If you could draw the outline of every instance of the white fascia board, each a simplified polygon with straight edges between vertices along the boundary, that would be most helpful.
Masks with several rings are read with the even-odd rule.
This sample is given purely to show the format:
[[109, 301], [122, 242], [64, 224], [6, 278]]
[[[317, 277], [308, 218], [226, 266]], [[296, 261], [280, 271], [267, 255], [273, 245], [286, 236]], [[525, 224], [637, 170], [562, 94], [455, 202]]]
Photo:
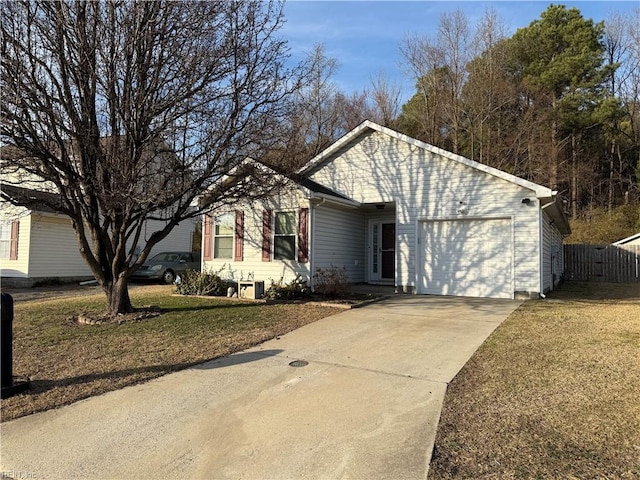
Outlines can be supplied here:
[[619, 245], [622, 245], [629, 242], [633, 241], [639, 238], [640, 238], [640, 233], [636, 233], [638, 234], [635, 234], [626, 238], [619, 240], [611, 244], [615, 246]]
[[312, 195], [308, 198], [313, 199], [319, 199], [327, 202], [332, 203], [351, 208], [358, 208], [362, 206], [362, 204], [356, 201], [345, 199], [322, 193], [316, 193], [312, 192]]

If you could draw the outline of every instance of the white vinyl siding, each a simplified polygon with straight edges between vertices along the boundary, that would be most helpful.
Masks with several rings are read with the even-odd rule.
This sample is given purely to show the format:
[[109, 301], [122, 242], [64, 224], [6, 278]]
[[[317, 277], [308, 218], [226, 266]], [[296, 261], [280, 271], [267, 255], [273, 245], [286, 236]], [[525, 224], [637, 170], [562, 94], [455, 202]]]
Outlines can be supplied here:
[[[18, 253], [18, 261], [2, 261], [2, 276], [39, 279], [46, 278], [85, 277], [89, 278], [93, 276], [88, 266], [80, 254], [77, 240], [70, 219], [61, 215], [33, 213], [20, 218], [20, 227]], [[185, 221], [179, 225], [164, 239], [152, 249], [151, 256], [164, 251], [191, 251], [192, 234], [194, 225], [193, 221]], [[155, 231], [165, 223], [154, 220], [148, 220], [144, 226], [141, 244]]]
[[361, 283], [365, 281], [365, 272], [367, 267], [366, 250], [366, 220], [362, 211], [341, 209], [326, 205], [322, 205], [315, 208], [314, 213], [314, 225], [315, 231], [313, 235], [314, 248], [313, 255], [313, 269], [335, 267], [346, 270], [347, 276], [351, 283]]
[[[170, 251], [192, 251], [193, 236], [196, 224], [200, 222], [200, 218], [194, 219], [187, 219], [177, 225], [166, 237], [153, 247], [148, 259], [158, 253]], [[143, 238], [137, 245], [143, 246], [154, 232], [162, 229], [166, 225], [166, 221], [154, 220], [147, 220], [144, 225], [143, 229], [144, 233]], [[131, 247], [131, 241], [126, 246]]]
[[[243, 261], [237, 261], [233, 259], [214, 259], [203, 261], [203, 267], [206, 271], [219, 272], [222, 278], [233, 280], [244, 280], [251, 279], [265, 281], [265, 288], [267, 288], [272, 280], [277, 282], [282, 278], [284, 282], [290, 282], [299, 274], [308, 281], [310, 277], [310, 262], [302, 263], [297, 261], [297, 252], [293, 260], [275, 260], [271, 254], [271, 261], [263, 261], [262, 257], [263, 223], [263, 211], [268, 210], [273, 211], [273, 219], [277, 212], [287, 211], [296, 212], [296, 219], [300, 208], [309, 208], [309, 202], [298, 189], [284, 191], [280, 196], [269, 201], [234, 205], [232, 209], [244, 211], [244, 226]], [[272, 242], [271, 247], [273, 251], [273, 238], [274, 230], [272, 225]], [[310, 252], [313, 247], [310, 240]]]
[[[416, 268], [417, 248], [416, 234], [418, 221], [456, 218], [513, 217], [513, 231], [515, 291], [538, 292], [540, 287], [539, 252], [538, 204], [533, 191], [488, 173], [484, 172], [377, 131], [373, 131], [360, 137], [312, 174], [311, 179], [361, 203], [395, 202], [397, 243], [396, 285], [416, 287], [418, 272]], [[523, 197], [533, 199], [529, 204], [522, 204]]]
[[78, 277], [92, 277], [91, 271], [79, 252], [79, 246], [69, 217], [32, 214], [32, 237], [29, 264], [29, 278]]
[[564, 273], [564, 265], [563, 244], [562, 235], [552, 223], [544, 211], [542, 213], [542, 265], [543, 273], [542, 277], [543, 287], [543, 293], [553, 290], [560, 280]]

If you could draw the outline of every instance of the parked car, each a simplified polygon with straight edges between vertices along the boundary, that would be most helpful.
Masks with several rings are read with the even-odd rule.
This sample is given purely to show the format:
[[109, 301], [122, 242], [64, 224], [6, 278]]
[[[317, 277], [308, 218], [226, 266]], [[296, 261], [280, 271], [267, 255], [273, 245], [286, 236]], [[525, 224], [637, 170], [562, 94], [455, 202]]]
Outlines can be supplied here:
[[199, 252], [162, 252], [147, 260], [131, 277], [132, 280], [150, 280], [161, 281], [166, 284], [170, 284], [174, 282], [177, 276], [183, 273], [187, 270], [195, 270], [199, 271], [201, 267]]

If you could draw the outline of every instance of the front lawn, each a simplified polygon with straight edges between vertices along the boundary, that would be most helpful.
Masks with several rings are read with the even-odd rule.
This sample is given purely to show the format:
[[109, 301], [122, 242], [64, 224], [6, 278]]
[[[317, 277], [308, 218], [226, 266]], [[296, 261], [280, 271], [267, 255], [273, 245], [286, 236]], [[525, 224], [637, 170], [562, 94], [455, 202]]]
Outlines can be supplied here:
[[14, 311], [13, 376], [30, 376], [32, 386], [28, 392], [1, 401], [2, 421], [72, 403], [78, 400], [141, 382], [212, 359], [245, 349], [342, 310], [336, 307], [305, 304], [263, 304], [220, 299], [173, 296], [173, 286], [149, 286], [130, 290], [132, 300], [135, 306], [154, 305], [161, 307], [163, 314], [158, 317], [132, 322], [97, 325], [79, 325], [70, 318], [81, 313], [93, 315], [104, 309], [105, 299], [103, 294], [72, 298], [16, 302]]
[[429, 473], [429, 479], [470, 478], [590, 478], [640, 478], [640, 285], [568, 283], [545, 299], [527, 302], [509, 317], [481, 347], [451, 383], [447, 391]]

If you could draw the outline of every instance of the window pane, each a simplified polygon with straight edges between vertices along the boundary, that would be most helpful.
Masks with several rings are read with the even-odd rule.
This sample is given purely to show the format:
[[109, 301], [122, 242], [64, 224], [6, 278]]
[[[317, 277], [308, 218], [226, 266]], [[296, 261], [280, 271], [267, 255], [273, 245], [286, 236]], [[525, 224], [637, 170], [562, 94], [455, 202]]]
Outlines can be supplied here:
[[10, 255], [11, 227], [11, 222], [0, 222], [0, 258], [5, 259], [9, 259]]
[[215, 228], [215, 235], [233, 235], [234, 227], [234, 216], [231, 214], [224, 214], [216, 217], [214, 222]]
[[276, 236], [274, 239], [274, 259], [279, 260], [293, 260], [295, 257], [295, 236]]
[[275, 218], [275, 234], [278, 235], [280, 234], [291, 235], [295, 234], [296, 229], [295, 212], [277, 212]]
[[232, 258], [233, 244], [233, 237], [216, 237], [214, 243], [214, 258]]

